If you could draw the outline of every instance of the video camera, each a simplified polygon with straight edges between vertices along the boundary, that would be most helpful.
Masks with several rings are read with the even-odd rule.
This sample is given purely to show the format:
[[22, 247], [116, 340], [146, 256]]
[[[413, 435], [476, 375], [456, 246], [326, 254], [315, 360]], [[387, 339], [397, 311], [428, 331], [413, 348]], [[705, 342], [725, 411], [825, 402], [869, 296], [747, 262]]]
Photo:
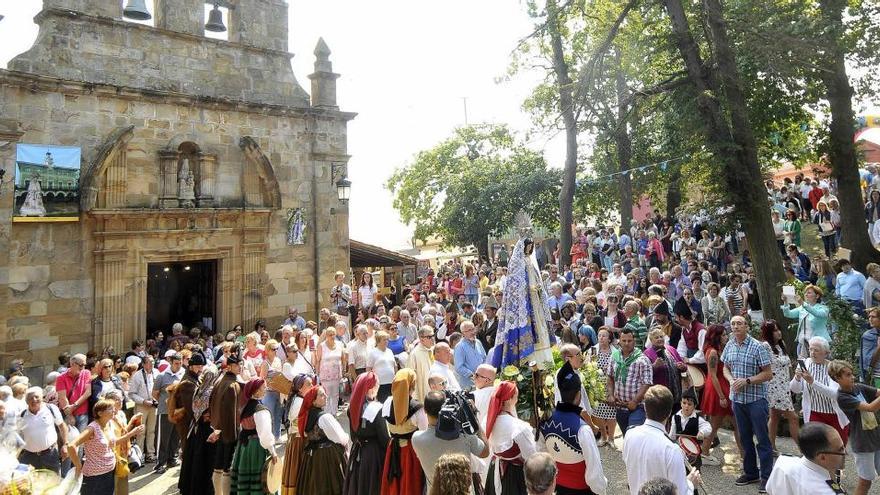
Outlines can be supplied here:
[[479, 424], [477, 418], [477, 412], [473, 402], [473, 394], [462, 391], [455, 392], [445, 391], [446, 399], [439, 415], [436, 430], [436, 437], [446, 440], [452, 440], [456, 439], [463, 433], [470, 435], [476, 434], [479, 429]]

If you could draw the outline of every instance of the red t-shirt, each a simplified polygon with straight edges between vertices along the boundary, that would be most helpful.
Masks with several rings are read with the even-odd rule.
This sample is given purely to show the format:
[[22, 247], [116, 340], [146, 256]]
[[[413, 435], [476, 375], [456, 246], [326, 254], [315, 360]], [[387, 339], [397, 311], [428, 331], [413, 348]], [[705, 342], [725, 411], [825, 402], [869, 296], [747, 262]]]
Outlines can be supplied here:
[[[82, 370], [75, 378], [71, 376], [69, 371], [58, 377], [56, 381], [56, 390], [59, 396], [64, 395], [67, 399], [68, 403], [71, 404], [78, 400], [82, 395], [91, 393], [91, 373], [87, 370]], [[84, 400], [80, 406], [73, 410], [73, 415], [83, 415], [88, 414], [88, 400]]]

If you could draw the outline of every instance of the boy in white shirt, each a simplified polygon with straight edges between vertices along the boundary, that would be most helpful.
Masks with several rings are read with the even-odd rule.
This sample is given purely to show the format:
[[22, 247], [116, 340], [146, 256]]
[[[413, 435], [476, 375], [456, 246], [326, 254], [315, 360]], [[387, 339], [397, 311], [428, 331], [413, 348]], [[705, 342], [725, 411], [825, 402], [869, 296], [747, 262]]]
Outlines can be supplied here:
[[[698, 443], [702, 443], [703, 438], [711, 433], [712, 429], [710, 423], [701, 416], [696, 410], [698, 403], [693, 389], [688, 389], [682, 395], [680, 406], [682, 408], [673, 415], [670, 424], [668, 436], [675, 442], [679, 435], [691, 437], [695, 437]], [[718, 459], [706, 452], [694, 464], [694, 469], [699, 469], [704, 462], [707, 465], [720, 465]]]

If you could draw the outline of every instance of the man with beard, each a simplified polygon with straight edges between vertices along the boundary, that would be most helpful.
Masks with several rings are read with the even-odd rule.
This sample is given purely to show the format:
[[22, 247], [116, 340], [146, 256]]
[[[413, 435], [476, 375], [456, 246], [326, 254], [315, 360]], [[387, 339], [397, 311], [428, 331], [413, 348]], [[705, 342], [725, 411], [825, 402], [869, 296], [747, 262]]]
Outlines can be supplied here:
[[239, 415], [238, 406], [241, 387], [237, 380], [237, 376], [241, 370], [241, 362], [240, 349], [235, 346], [226, 360], [226, 371], [211, 393], [208, 407], [212, 431], [207, 442], [216, 443], [213, 467], [212, 483], [215, 495], [229, 495], [231, 486], [230, 470], [238, 434], [239, 424]]

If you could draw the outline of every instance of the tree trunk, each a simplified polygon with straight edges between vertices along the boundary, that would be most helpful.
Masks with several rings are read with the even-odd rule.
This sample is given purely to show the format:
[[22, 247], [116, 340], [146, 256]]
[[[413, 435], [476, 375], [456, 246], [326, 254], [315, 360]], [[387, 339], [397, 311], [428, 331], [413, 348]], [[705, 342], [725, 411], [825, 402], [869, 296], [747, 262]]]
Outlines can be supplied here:
[[[718, 80], [703, 62], [688, 23], [681, 0], [665, 0], [666, 8], [671, 20], [677, 43], [690, 78], [698, 92], [697, 103], [705, 124], [707, 137], [715, 155], [722, 165], [723, 179], [748, 238], [760, 296], [765, 317], [785, 321], [777, 303], [784, 275], [767, 206], [766, 191], [762, 182], [755, 139], [748, 117], [748, 111], [732, 49], [728, 39], [722, 9], [718, 0], [704, 0], [704, 6], [714, 49]], [[730, 118], [729, 124], [718, 99], [723, 99]], [[786, 339], [791, 342], [795, 337], [786, 331]]]
[[853, 139], [853, 131], [855, 127], [855, 116], [852, 105], [853, 91], [848, 79], [845, 63], [846, 56], [839, 41], [845, 32], [842, 20], [842, 13], [848, 3], [844, 0], [821, 0], [819, 3], [826, 28], [825, 47], [827, 51], [826, 60], [822, 65], [829, 70], [819, 70], [820, 76], [826, 88], [826, 96], [829, 102], [831, 115], [829, 155], [833, 177], [837, 180], [841, 222], [841, 245], [852, 251], [851, 260], [856, 268], [862, 271], [869, 262], [880, 262], [880, 253], [872, 246], [864, 218], [864, 200], [860, 186], [856, 148]]
[[674, 218], [676, 214], [676, 211], [681, 204], [682, 199], [681, 188], [681, 170], [680, 165], [674, 165], [670, 172], [667, 184], [666, 203], [666, 214], [667, 218]]
[[616, 88], [618, 105], [617, 112], [617, 127], [615, 135], [617, 155], [620, 173], [618, 183], [620, 204], [619, 211], [621, 222], [621, 234], [630, 232], [633, 208], [633, 199], [631, 175], [627, 171], [631, 170], [632, 144], [628, 129], [629, 115], [629, 91], [621, 63], [620, 51], [615, 49], [615, 56], [617, 65], [616, 78]]
[[573, 208], [577, 166], [577, 128], [574, 111], [572, 92], [572, 82], [570, 78], [568, 65], [565, 60], [561, 35], [559, 31], [559, 13], [555, 0], [548, 0], [547, 5], [548, 22], [547, 27], [550, 35], [553, 55], [553, 63], [559, 94], [560, 110], [564, 123], [566, 138], [566, 154], [562, 185], [559, 198], [560, 210], [560, 243], [558, 264], [561, 270], [564, 265], [570, 264], [571, 260], [570, 254], [572, 242]]

